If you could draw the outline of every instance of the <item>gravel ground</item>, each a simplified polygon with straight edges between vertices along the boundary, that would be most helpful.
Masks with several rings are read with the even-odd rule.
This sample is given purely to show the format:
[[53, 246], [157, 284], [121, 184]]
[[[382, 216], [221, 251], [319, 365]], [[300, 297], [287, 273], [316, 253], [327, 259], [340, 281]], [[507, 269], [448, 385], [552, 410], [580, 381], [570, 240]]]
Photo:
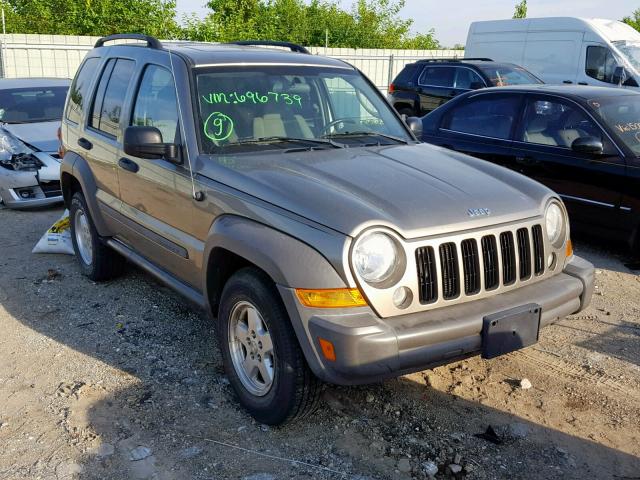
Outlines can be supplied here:
[[224, 375], [210, 320], [176, 295], [133, 267], [119, 280], [97, 284], [82, 277], [72, 256], [31, 254], [31, 249], [45, 230], [61, 215], [60, 208], [21, 213], [2, 209], [0, 219], [0, 479], [230, 479], [261, 480], [293, 478], [354, 479], [464, 478], [473, 479], [514, 478], [584, 478], [640, 479], [640, 274], [625, 266], [623, 254], [579, 241], [576, 250], [597, 266], [597, 292], [589, 309], [542, 331], [538, 345], [489, 361], [474, 358], [375, 385], [347, 388], [327, 386], [322, 407], [312, 419], [276, 429], [258, 425], [238, 407]]

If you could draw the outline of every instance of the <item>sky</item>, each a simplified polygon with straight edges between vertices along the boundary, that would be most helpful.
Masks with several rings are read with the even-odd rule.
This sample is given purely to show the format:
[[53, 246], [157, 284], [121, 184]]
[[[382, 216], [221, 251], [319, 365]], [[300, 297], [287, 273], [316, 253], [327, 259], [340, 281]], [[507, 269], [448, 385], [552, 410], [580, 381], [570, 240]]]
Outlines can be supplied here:
[[[436, 37], [444, 47], [465, 43], [468, 26], [473, 21], [512, 18], [515, 4], [520, 0], [458, 0], [461, 8], [441, 8], [448, 3], [439, 0], [406, 0], [406, 4], [401, 13], [402, 18], [410, 18], [414, 20], [413, 31], [418, 32], [426, 32], [431, 28], [435, 29]], [[591, 17], [618, 19], [631, 14], [635, 9], [640, 8], [640, 3], [636, 0], [528, 0], [528, 17], [566, 16]], [[204, 7], [206, 0], [177, 0], [178, 14], [195, 12], [199, 16], [204, 16], [208, 10]], [[352, 2], [348, 0], [340, 1], [348, 9]]]

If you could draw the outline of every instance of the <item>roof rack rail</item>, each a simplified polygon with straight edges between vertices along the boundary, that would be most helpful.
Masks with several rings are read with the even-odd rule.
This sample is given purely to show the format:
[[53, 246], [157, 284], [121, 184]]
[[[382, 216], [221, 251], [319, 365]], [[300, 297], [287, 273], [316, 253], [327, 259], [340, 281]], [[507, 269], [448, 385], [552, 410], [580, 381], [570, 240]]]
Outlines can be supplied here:
[[486, 61], [491, 62], [495, 60], [488, 58], [480, 58], [482, 57], [477, 58], [443, 57], [438, 58], [426, 59], [421, 59], [416, 62], [418, 63], [441, 62], [451, 62], [474, 61]]
[[163, 49], [162, 45], [160, 41], [154, 37], [148, 35], [133, 33], [127, 33], [123, 34], [115, 34], [106, 36], [101, 38], [95, 43], [94, 48], [98, 48], [104, 46], [105, 42], [117, 40], [138, 40], [147, 42], [147, 47], [155, 49]]
[[290, 42], [281, 41], [259, 40], [243, 40], [241, 41], [228, 42], [227, 44], [231, 45], [252, 46], [273, 46], [284, 47], [288, 48], [293, 52], [307, 54], [311, 53], [304, 47], [300, 45]]

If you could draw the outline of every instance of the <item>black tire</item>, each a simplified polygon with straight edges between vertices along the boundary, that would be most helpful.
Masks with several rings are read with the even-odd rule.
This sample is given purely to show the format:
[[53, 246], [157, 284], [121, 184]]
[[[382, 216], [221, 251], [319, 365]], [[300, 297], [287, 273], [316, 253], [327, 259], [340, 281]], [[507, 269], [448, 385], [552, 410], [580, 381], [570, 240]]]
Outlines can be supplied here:
[[[103, 281], [111, 279], [117, 276], [122, 272], [124, 264], [124, 259], [102, 241], [96, 229], [87, 206], [85, 198], [81, 192], [75, 192], [70, 202], [69, 211], [70, 229], [75, 255], [79, 263], [81, 271], [84, 275], [94, 281]], [[89, 263], [84, 259], [79, 250], [75, 218], [80, 213], [84, 215], [88, 223], [91, 251], [91, 260]]]
[[406, 107], [398, 109], [398, 113], [401, 115], [405, 115], [408, 117], [416, 116], [415, 111], [414, 113], [413, 109]]
[[[217, 329], [220, 348], [222, 352], [225, 371], [241, 405], [259, 422], [269, 425], [277, 425], [303, 417], [313, 412], [317, 407], [321, 391], [322, 385], [309, 368], [301, 350], [282, 301], [272, 281], [262, 272], [254, 268], [245, 268], [234, 274], [227, 282], [222, 292], [217, 323]], [[232, 360], [232, 349], [229, 339], [229, 328], [232, 312], [237, 305], [247, 302], [257, 309], [270, 334], [273, 347], [275, 368], [271, 385], [267, 393], [261, 396], [256, 395], [249, 391], [242, 382]]]

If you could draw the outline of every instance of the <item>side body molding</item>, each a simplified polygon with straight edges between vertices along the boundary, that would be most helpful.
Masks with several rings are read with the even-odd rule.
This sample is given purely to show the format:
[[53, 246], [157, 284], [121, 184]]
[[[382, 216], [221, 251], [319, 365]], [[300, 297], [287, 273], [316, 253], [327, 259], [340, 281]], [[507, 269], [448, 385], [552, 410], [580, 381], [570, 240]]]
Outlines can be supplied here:
[[216, 219], [211, 228], [204, 248], [203, 269], [203, 283], [206, 302], [210, 302], [213, 286], [210, 280], [216, 273], [216, 258], [224, 254], [224, 250], [231, 252], [251, 262], [266, 272], [277, 285], [294, 288], [343, 288], [347, 286], [327, 259], [310, 246], [288, 235], [263, 224], [246, 218], [233, 215], [222, 215]]
[[66, 153], [61, 162], [61, 184], [65, 205], [68, 207], [71, 200], [71, 192], [74, 178], [80, 184], [83, 193], [93, 221], [98, 232], [102, 236], [106, 237], [112, 234], [110, 230], [105, 222], [99, 207], [96, 194], [98, 189], [94, 176], [86, 160], [76, 153], [70, 151]]

